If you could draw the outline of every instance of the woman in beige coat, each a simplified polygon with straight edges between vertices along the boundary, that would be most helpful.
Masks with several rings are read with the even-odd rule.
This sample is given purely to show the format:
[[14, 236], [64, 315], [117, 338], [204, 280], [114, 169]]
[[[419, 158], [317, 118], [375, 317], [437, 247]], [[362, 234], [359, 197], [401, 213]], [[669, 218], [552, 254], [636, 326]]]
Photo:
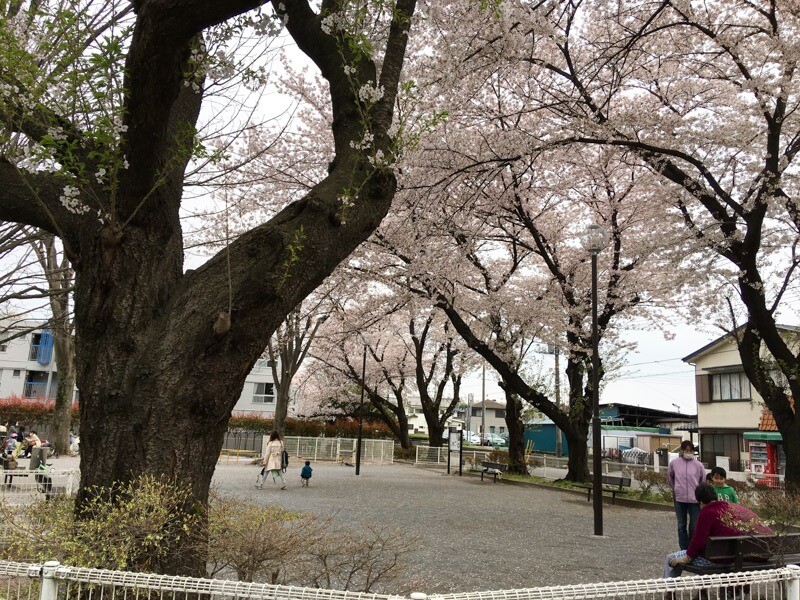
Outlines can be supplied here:
[[270, 436], [270, 440], [266, 446], [264, 462], [265, 468], [267, 475], [271, 474], [274, 482], [278, 476], [281, 481], [281, 489], [286, 490], [286, 484], [282, 470], [282, 458], [284, 449], [284, 445], [281, 439], [280, 435], [277, 431], [273, 431]]

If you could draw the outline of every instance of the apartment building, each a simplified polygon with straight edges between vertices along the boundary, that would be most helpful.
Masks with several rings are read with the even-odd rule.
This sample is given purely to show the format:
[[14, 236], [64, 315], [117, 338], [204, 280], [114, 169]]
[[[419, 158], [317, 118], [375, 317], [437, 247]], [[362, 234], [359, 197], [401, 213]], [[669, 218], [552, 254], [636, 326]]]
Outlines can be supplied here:
[[[59, 382], [57, 366], [54, 359], [52, 333], [46, 327], [38, 327], [23, 336], [0, 343], [0, 399], [12, 396], [33, 399], [46, 399], [55, 397]], [[234, 408], [234, 413], [251, 413], [269, 417], [274, 414], [275, 400], [274, 387], [270, 365], [266, 359], [260, 359], [256, 363], [246, 379], [239, 399]], [[77, 388], [74, 397], [78, 398]]]
[[[725, 457], [732, 470], [742, 471], [750, 458], [750, 447], [749, 438], [758, 431], [763, 407], [763, 400], [748, 380], [741, 363], [735, 339], [731, 334], [725, 334], [682, 359], [695, 367], [696, 398], [698, 414], [697, 418], [701, 458], [710, 468], [716, 465], [718, 457]], [[780, 326], [781, 334], [796, 348], [800, 328], [791, 326]], [[779, 378], [777, 370], [775, 376]]]

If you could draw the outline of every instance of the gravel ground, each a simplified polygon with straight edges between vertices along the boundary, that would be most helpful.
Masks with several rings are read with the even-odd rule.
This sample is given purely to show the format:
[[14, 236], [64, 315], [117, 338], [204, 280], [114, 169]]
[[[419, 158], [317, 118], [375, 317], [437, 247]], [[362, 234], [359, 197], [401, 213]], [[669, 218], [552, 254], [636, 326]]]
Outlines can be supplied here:
[[299, 478], [300, 460], [292, 459], [287, 477], [288, 489], [283, 491], [269, 481], [261, 491], [253, 487], [259, 467], [240, 463], [219, 466], [213, 480], [219, 491], [295, 510], [335, 516], [337, 523], [355, 527], [368, 522], [398, 527], [419, 537], [419, 548], [410, 556], [412, 588], [429, 593], [444, 593], [532, 587], [660, 577], [665, 554], [677, 550], [674, 513], [604, 505], [604, 538], [593, 537], [593, 510], [585, 496], [537, 488], [482, 481], [476, 477], [447, 476], [443, 470], [419, 468], [407, 464], [365, 465], [357, 478], [353, 468], [329, 463], [315, 463], [310, 488], [301, 488]]

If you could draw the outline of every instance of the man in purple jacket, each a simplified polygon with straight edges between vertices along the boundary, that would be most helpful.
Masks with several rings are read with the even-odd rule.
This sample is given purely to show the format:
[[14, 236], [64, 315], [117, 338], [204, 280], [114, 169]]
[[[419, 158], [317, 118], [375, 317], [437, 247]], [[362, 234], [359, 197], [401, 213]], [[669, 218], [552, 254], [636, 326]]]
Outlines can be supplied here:
[[679, 547], [683, 550], [687, 549], [695, 528], [700, 511], [700, 507], [695, 497], [695, 490], [697, 486], [704, 483], [705, 476], [704, 469], [701, 463], [695, 459], [693, 442], [686, 440], [680, 444], [680, 456], [669, 463], [667, 476], [668, 482], [673, 491], [674, 497], [674, 505], [677, 519]]
[[696, 487], [695, 496], [701, 509], [696, 528], [687, 549], [667, 556], [663, 574], [664, 578], [677, 576], [673, 567], [682, 564], [690, 564], [700, 567], [714, 566], [714, 563], [705, 558], [704, 554], [708, 538], [713, 536], [720, 537], [746, 535], [767, 535], [772, 534], [771, 530], [763, 524], [755, 513], [740, 505], [718, 500], [715, 488], [706, 484]]

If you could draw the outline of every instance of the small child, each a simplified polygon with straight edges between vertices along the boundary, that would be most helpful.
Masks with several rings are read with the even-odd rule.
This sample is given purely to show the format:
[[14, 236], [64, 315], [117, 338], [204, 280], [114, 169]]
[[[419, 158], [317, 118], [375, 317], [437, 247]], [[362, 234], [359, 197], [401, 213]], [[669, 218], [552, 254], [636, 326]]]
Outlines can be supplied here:
[[709, 473], [714, 487], [717, 494], [717, 499], [731, 502], [738, 503], [738, 498], [734, 489], [726, 484], [726, 480], [727, 474], [724, 468], [720, 467], [713, 467]]
[[307, 487], [308, 487], [310, 478], [312, 477], [312, 472], [313, 470], [310, 465], [310, 461], [305, 461], [305, 466], [301, 470], [300, 476], [301, 478], [301, 485]]

